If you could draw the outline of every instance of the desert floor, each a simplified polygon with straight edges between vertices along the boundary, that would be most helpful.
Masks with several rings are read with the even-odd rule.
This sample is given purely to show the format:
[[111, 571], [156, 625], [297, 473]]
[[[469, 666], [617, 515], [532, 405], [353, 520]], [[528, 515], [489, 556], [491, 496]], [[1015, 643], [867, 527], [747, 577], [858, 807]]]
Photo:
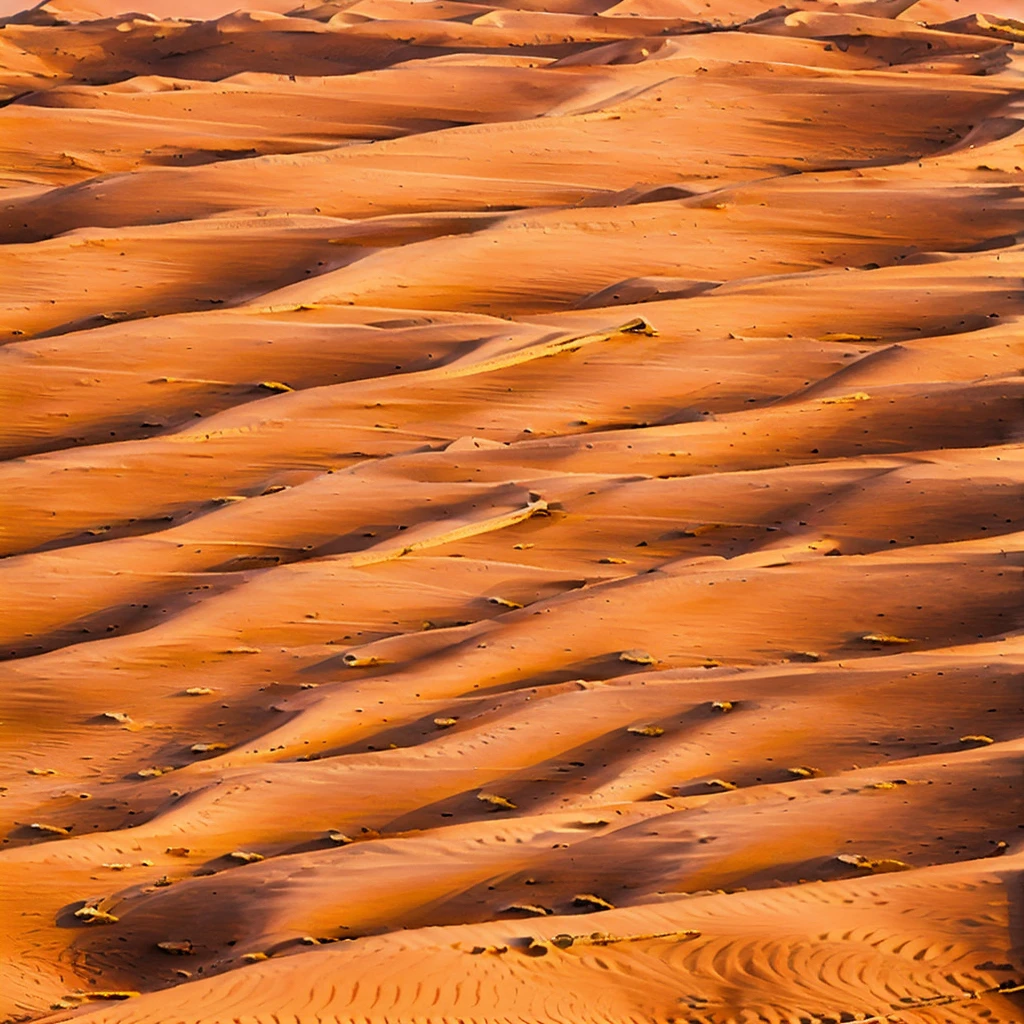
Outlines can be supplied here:
[[233, 12], [234, 0], [156, 0], [122, 16], [123, 0], [53, 0], [0, 25], [0, 1020], [108, 1024], [664, 1024], [1024, 1022], [1024, 590], [1024, 25], [1021, 0], [781, 0], [351, 0]]

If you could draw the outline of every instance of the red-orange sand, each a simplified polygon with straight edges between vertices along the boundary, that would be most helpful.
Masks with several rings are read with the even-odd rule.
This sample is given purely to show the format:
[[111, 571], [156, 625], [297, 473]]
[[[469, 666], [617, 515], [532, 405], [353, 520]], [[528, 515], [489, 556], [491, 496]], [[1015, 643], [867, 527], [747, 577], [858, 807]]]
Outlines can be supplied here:
[[100, 1024], [824, 1024], [1006, 1024], [1024, 1021], [1024, 580], [1024, 2], [1014, 0], [752, 0], [271, 0], [237, 12], [235, 0], [113, 0], [52, 0], [0, 22], [0, 1021]]

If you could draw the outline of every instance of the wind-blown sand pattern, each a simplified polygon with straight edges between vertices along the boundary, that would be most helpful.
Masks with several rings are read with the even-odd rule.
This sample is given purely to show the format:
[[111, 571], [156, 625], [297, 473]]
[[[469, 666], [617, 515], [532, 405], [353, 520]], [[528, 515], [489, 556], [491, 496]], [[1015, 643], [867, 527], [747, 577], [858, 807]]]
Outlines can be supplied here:
[[0, 28], [0, 651], [0, 1020], [109, 1024], [544, 1023], [1024, 1022], [1022, 603], [1024, 371], [1024, 8], [1013, 0], [593, 0], [271, 2], [233, 14], [234, 0], [152, 0], [149, 14], [120, 15], [120, 0], [50, 0]]

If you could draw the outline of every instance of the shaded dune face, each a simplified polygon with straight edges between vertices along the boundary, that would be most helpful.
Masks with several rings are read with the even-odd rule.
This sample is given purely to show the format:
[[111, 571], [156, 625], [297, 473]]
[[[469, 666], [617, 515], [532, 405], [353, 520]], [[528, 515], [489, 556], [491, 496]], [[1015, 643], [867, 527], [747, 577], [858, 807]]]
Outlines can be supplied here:
[[117, 0], [53, 0], [0, 16], [0, 1020], [124, 1023], [419, 1022], [1012, 1024], [1024, 1020], [1021, 898], [1024, 431], [1024, 25], [1018, 0], [510, 0], [505, 6], [459, 0], [229, 3], [165, 0], [124, 15]]

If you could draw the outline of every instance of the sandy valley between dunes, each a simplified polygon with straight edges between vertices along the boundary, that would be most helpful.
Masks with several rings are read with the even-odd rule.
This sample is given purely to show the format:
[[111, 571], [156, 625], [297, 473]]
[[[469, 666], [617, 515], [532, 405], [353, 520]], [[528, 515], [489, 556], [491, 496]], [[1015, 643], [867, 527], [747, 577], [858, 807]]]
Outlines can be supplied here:
[[232, 0], [155, 0], [126, 15], [129, 0], [51, 0], [27, 12], [0, 5], [0, 1021], [97, 1024], [812, 1024], [1009, 1024], [1024, 1021], [1024, 593], [1024, 5], [1018, 0], [466, 0], [272, 0], [244, 11]]

